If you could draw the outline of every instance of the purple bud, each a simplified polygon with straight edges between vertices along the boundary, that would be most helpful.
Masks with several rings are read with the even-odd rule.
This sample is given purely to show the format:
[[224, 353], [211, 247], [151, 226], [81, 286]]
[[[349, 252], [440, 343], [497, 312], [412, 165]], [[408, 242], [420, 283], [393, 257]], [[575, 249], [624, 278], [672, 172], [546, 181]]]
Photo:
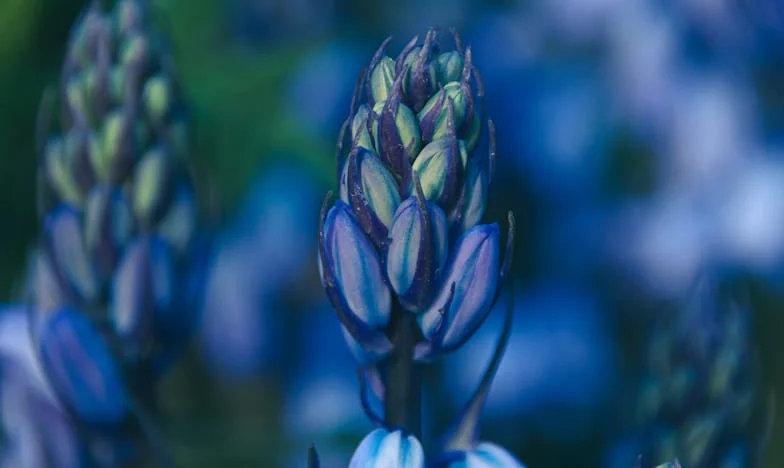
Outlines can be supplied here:
[[460, 345], [471, 336], [487, 315], [497, 290], [499, 263], [499, 228], [497, 223], [489, 225], [478, 225], [465, 232], [458, 240], [455, 246], [447, 269], [441, 280], [441, 288], [432, 304], [419, 318], [419, 323], [425, 337], [429, 340], [440, 341], [440, 347], [448, 350]]
[[82, 228], [82, 218], [75, 210], [62, 204], [48, 216], [44, 223], [44, 227], [47, 251], [58, 274], [78, 300], [90, 302], [96, 299], [100, 292], [100, 284], [85, 245]]
[[[399, 295], [401, 302], [408, 310], [417, 311], [428, 305], [433, 285], [445, 263], [448, 252], [448, 233], [446, 216], [438, 206], [429, 202], [422, 203], [427, 207], [427, 214], [422, 212], [421, 206], [416, 197], [410, 197], [402, 203], [395, 214], [389, 234], [390, 241], [386, 260], [387, 276], [394, 291]], [[426, 223], [430, 227], [430, 234], [422, 231]]]
[[379, 328], [387, 325], [391, 312], [391, 297], [390, 292], [384, 280], [378, 255], [375, 248], [356, 222], [349, 208], [345, 203], [338, 201], [329, 212], [324, 223], [324, 229], [326, 236], [326, 246], [338, 287], [350, 310], [367, 325], [374, 328]]
[[115, 268], [120, 248], [127, 242], [133, 227], [133, 221], [129, 206], [121, 190], [117, 189], [113, 190], [106, 186], [98, 185], [88, 195], [85, 208], [84, 233], [86, 247], [92, 259], [103, 275], [107, 275]]
[[38, 339], [42, 364], [49, 380], [63, 404], [83, 423], [89, 426], [108, 426], [120, 424], [127, 415], [127, 403], [124, 388], [114, 360], [105, 342], [88, 318], [72, 308], [64, 307], [51, 315], [45, 324]]
[[142, 238], [137, 240], [129, 246], [117, 269], [112, 286], [112, 303], [110, 311], [110, 316], [114, 329], [124, 344], [124, 350], [129, 358], [134, 359], [151, 346], [155, 305], [155, 289], [158, 278], [153, 278], [153, 271], [150, 239]]

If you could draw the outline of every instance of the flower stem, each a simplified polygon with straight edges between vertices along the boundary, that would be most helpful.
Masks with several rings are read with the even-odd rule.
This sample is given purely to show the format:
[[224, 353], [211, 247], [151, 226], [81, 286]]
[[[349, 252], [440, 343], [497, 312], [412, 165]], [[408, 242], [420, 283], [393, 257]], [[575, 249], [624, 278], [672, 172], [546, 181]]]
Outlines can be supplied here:
[[385, 382], [385, 419], [388, 426], [401, 428], [419, 439], [421, 435], [421, 372], [420, 365], [414, 361], [414, 349], [418, 340], [419, 330], [414, 316], [404, 310], [396, 303], [391, 317], [390, 330], [394, 348], [386, 363]]

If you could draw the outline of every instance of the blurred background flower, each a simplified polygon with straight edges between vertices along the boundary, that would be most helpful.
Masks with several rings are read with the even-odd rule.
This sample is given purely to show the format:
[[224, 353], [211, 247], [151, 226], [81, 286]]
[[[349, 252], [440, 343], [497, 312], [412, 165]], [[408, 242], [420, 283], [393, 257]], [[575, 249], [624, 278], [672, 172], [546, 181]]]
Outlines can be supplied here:
[[[698, 273], [711, 272], [729, 278], [747, 297], [751, 319], [745, 332], [758, 350], [762, 384], [784, 399], [784, 369], [778, 357], [784, 322], [784, 188], [784, 9], [774, 0], [738, 0], [659, 2], [653, 0], [525, 1], [403, 1], [396, 4], [341, 0], [231, 0], [152, 0], [156, 17], [166, 23], [193, 117], [196, 179], [210, 181], [199, 188], [221, 213], [198, 337], [190, 351], [163, 382], [162, 407], [175, 457], [181, 466], [303, 466], [309, 442], [317, 442], [325, 466], [344, 466], [369, 428], [359, 406], [357, 380], [338, 325], [323, 296], [315, 262], [318, 207], [325, 189], [336, 188], [335, 142], [358, 75], [380, 40], [393, 33], [392, 50], [430, 25], [457, 27], [483, 75], [488, 115], [497, 125], [497, 165], [485, 220], [500, 219], [511, 208], [519, 220], [514, 274], [518, 287], [513, 336], [486, 409], [482, 437], [501, 443], [530, 466], [606, 466], [608, 450], [636, 437], [635, 430], [624, 433], [623, 416], [613, 404], [641, 384], [652, 326], [672, 327], [676, 321], [658, 320], [686, 296]], [[68, 30], [84, 3], [79, 0], [0, 2], [0, 84], [6, 92], [0, 107], [0, 208], [4, 220], [0, 248], [0, 300], [13, 300], [36, 229], [34, 123], [41, 90], [57, 76]], [[501, 324], [497, 310], [464, 350], [427, 375], [426, 409], [434, 414], [433, 434], [459, 409], [482, 370]], [[2, 419], [20, 423], [19, 435], [5, 434], [4, 453], [32, 456], [31, 449], [13, 450], [26, 432], [20, 397], [29, 380], [17, 345], [22, 313], [0, 314]], [[775, 424], [761, 467], [784, 465], [784, 424]], [[633, 460], [637, 446], [630, 442], [622, 458]]]

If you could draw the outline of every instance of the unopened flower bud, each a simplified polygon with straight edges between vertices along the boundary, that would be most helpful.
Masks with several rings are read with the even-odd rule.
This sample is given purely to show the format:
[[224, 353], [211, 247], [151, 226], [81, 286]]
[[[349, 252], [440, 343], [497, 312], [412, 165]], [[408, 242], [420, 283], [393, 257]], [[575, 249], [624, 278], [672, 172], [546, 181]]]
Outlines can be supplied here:
[[405, 436], [401, 430], [389, 431], [385, 429], [376, 429], [365, 437], [356, 450], [350, 461], [349, 468], [384, 468], [388, 467], [405, 468], [424, 468], [425, 464], [424, 452], [421, 443], [412, 435]]
[[370, 75], [370, 89], [372, 98], [374, 102], [379, 103], [387, 100], [392, 92], [395, 79], [395, 61], [389, 57], [384, 56], [374, 68]]

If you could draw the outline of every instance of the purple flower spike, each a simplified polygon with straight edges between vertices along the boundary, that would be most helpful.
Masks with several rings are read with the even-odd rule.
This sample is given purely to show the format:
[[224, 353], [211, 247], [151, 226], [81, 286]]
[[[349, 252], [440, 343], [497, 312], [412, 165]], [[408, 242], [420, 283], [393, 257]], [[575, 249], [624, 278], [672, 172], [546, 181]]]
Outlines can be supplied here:
[[106, 344], [92, 324], [84, 315], [74, 309], [65, 307], [50, 316], [39, 337], [40, 355], [46, 374], [56, 393], [66, 408], [75, 415], [78, 421], [90, 427], [104, 427], [115, 426], [122, 423], [128, 415], [126, 396], [117, 366]]
[[[438, 346], [446, 350], [456, 347], [469, 338], [484, 319], [489, 311], [497, 292], [499, 261], [499, 228], [497, 223], [489, 225], [478, 225], [465, 232], [453, 249], [453, 255], [441, 282], [441, 289], [432, 304], [419, 318], [420, 327], [426, 339], [438, 341]], [[454, 298], [450, 292], [454, 283]]]
[[326, 207], [332, 194], [329, 192], [322, 207], [322, 226], [319, 242], [321, 279], [331, 303], [343, 325], [354, 340], [368, 351], [382, 356], [388, 353], [392, 346], [388, 339], [380, 329], [388, 324], [391, 312], [391, 297], [389, 289], [384, 281], [380, 263], [375, 248], [353, 219], [349, 206], [339, 200], [326, 215]]

